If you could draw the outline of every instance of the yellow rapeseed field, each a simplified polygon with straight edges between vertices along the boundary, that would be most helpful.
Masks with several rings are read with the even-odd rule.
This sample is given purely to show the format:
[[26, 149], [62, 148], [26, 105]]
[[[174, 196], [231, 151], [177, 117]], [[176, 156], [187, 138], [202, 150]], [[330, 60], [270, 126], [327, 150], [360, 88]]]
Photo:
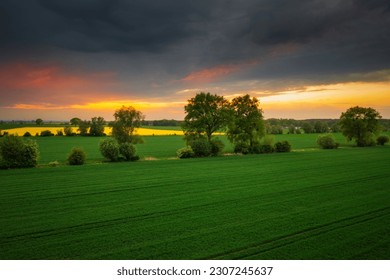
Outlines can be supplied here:
[[[50, 130], [53, 134], [57, 135], [57, 131], [62, 131], [63, 133], [63, 127], [24, 127], [22, 128], [18, 128], [3, 130], [5, 132], [16, 135], [23, 136], [26, 132], [30, 132], [31, 135], [34, 136], [38, 133], [38, 136], [42, 131], [46, 130]], [[136, 133], [142, 136], [148, 136], [157, 135], [161, 136], [166, 135], [183, 135], [183, 131], [179, 130], [168, 130], [158, 129], [144, 128], [140, 128], [136, 130]], [[111, 135], [111, 131], [113, 130], [109, 127], [105, 127], [105, 131], [104, 131], [107, 135]], [[73, 131], [77, 133], [77, 127], [73, 127]]]

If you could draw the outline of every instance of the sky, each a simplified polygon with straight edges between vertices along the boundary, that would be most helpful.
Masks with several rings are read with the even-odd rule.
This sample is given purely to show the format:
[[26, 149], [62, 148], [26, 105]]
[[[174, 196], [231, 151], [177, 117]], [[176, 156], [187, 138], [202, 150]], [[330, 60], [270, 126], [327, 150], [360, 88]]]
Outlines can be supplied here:
[[122, 106], [132, 106], [144, 113], [146, 119], [184, 119], [184, 105], [200, 91], [225, 96], [228, 100], [245, 93], [258, 98], [266, 118], [339, 118], [341, 113], [353, 106], [372, 107], [379, 111], [384, 118], [390, 118], [390, 1], [382, 0], [186, 0], [0, 0], [0, 119], [7, 120], [68, 120], [74, 117], [85, 119], [100, 115], [112, 121], [114, 112]]

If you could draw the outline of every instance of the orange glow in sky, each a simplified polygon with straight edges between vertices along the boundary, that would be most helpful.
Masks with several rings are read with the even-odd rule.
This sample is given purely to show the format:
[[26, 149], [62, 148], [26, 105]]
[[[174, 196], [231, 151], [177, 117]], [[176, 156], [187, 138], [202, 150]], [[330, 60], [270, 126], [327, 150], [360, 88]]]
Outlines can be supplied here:
[[[222, 78], [226, 79], [234, 73], [252, 65], [257, 62], [250, 62], [233, 65], [222, 65], [194, 72], [186, 76], [179, 88], [172, 90], [171, 98], [164, 96], [151, 98], [138, 96], [133, 98], [131, 93], [115, 90], [116, 85], [120, 86], [121, 81], [116, 81], [114, 73], [94, 73], [82, 75], [68, 72], [56, 66], [40, 67], [19, 63], [8, 65], [7, 69], [0, 69], [0, 119], [32, 119], [46, 115], [52, 119], [68, 119], [75, 116], [89, 118], [99, 115], [104, 116], [107, 120], [112, 119], [113, 112], [122, 106], [132, 106], [146, 115], [146, 119], [184, 119], [184, 108], [188, 99], [201, 91], [209, 91], [213, 94], [225, 95], [228, 99], [238, 95], [247, 94], [258, 97], [265, 114], [266, 118], [338, 118], [342, 112], [353, 106], [374, 107], [386, 118], [390, 118], [390, 82], [357, 82], [316, 85], [312, 85], [275, 92], [252, 89], [248, 91], [235, 92], [223, 86], [207, 89], [207, 83]], [[185, 88], [187, 83], [191, 83], [192, 89]], [[244, 87], [246, 82], [241, 82]]]
[[353, 106], [372, 107], [377, 109], [385, 117], [390, 117], [390, 82], [379, 82], [375, 83], [359, 82], [353, 83], [345, 83], [314, 86], [309, 86], [302, 89], [293, 90], [282, 92], [278, 94], [261, 98], [261, 102], [267, 115], [267, 110], [281, 113], [283, 110], [287, 113], [291, 113], [294, 109], [299, 118], [309, 118], [310, 113], [313, 118], [325, 116], [326, 112], [330, 113], [332, 118], [338, 118], [340, 113]]

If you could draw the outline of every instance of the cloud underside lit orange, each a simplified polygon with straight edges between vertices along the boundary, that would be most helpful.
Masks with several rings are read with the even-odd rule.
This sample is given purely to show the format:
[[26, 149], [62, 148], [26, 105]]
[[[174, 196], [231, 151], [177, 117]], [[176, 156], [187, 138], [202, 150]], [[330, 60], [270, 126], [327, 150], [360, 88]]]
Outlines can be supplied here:
[[235, 73], [243, 70], [247, 68], [255, 65], [260, 62], [256, 60], [252, 60], [254, 61], [249, 61], [241, 63], [233, 64], [218, 65], [213, 67], [203, 69], [192, 72], [182, 79], [183, 82], [190, 83], [194, 83], [203, 84], [213, 82], [223, 78], [225, 78]]
[[115, 100], [111, 101], [100, 101], [91, 103], [81, 104], [74, 104], [63, 106], [59, 105], [43, 104], [15, 104], [13, 107], [7, 107], [11, 109], [32, 110], [60, 110], [67, 109], [90, 110], [100, 110], [105, 111], [110, 110], [114, 110], [123, 106], [131, 106], [139, 110], [147, 109], [145, 110], [159, 109], [166, 108], [179, 105], [184, 106], [186, 102], [149, 102], [126, 100]]
[[295, 104], [308, 104], [342, 106], [342, 107], [354, 104], [361, 104], [367, 106], [383, 105], [385, 104], [390, 105], [390, 101], [389, 97], [390, 93], [390, 82], [365, 83], [361, 82], [356, 82], [352, 83], [344, 83], [325, 85], [313, 86], [309, 86], [302, 89], [280, 92], [279, 94], [265, 97], [262, 99], [263, 103], [278, 105], [284, 104], [292, 107]]
[[[357, 82], [355, 83], [344, 83], [327, 85], [311, 86], [294, 90], [272, 93], [267, 93], [263, 98], [264, 92], [252, 90], [248, 93], [254, 96], [259, 96], [262, 108], [267, 116], [267, 111], [272, 112], [288, 112], [292, 114], [295, 110], [297, 116], [304, 111], [308, 112], [315, 117], [325, 117], [327, 110], [332, 112], [334, 118], [337, 111], [341, 112], [352, 106], [368, 106], [376, 108], [380, 111], [381, 108], [390, 107], [390, 82], [368, 83]], [[87, 110], [112, 112], [116, 109], [122, 106], [132, 106], [141, 111], [165, 111], [171, 108], [183, 108], [187, 102], [186, 100], [181, 100], [169, 102], [161, 102], [152, 100], [128, 100], [124, 99], [114, 100], [105, 100], [103, 99], [85, 103], [62, 105], [58, 104], [36, 103], [38, 104], [21, 103], [8, 107], [17, 110], [60, 110], [64, 109]], [[390, 114], [390, 112], [383, 112], [384, 116]], [[321, 116], [316, 115], [322, 112]], [[236, 95], [232, 92], [232, 96]]]
[[[122, 106], [132, 106], [148, 115], [159, 116], [163, 118], [184, 118], [184, 107], [189, 99], [197, 92], [207, 89], [207, 84], [222, 78], [226, 79], [235, 73], [259, 62], [248, 62], [234, 65], [222, 65], [190, 73], [179, 84], [179, 88], [175, 88], [170, 95], [152, 98], [142, 97], [125, 90], [121, 81], [115, 80], [115, 73], [92, 73], [88, 74], [72, 73], [57, 66], [47, 66], [43, 67], [21, 63], [10, 64], [5, 68], [0, 69], [0, 109], [0, 119], [19, 118], [23, 112], [42, 111], [50, 111], [51, 116], [55, 115], [56, 110], [61, 111], [63, 117], [68, 109], [73, 112], [89, 112], [94, 115], [101, 112], [111, 116], [114, 111]], [[221, 94], [230, 99], [238, 95], [249, 94], [259, 98], [266, 117], [288, 117], [295, 118], [310, 117], [315, 118], [338, 117], [340, 112], [357, 105], [376, 108], [385, 117], [390, 118], [390, 81], [385, 82], [355, 82], [319, 85], [303, 87], [276, 92], [253, 88], [252, 82], [239, 81], [236, 85], [234, 81], [219, 84], [210, 91], [214, 94]], [[388, 78], [388, 70], [380, 73], [382, 78]], [[185, 89], [189, 83], [192, 89]], [[231, 89], [248, 89], [237, 91]]]

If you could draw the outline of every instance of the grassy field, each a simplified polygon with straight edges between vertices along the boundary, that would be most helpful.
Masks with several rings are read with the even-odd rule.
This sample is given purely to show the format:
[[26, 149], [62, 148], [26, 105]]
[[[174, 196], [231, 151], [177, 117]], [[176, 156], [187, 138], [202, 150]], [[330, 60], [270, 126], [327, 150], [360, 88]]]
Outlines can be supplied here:
[[[318, 150], [315, 143], [316, 135], [275, 135], [275, 140], [290, 140], [294, 150], [290, 153], [180, 160], [174, 159], [176, 149], [185, 146], [181, 136], [145, 136], [145, 144], [136, 146], [143, 161], [126, 163], [103, 163], [97, 147], [100, 139], [92, 137], [65, 137], [37, 138], [41, 149], [41, 168], [14, 170], [0, 170], [0, 259], [390, 259], [390, 180], [387, 165], [390, 155], [390, 147], [355, 148], [344, 144], [341, 135], [336, 136], [344, 145], [338, 150]], [[84, 166], [72, 166], [62, 165], [56, 168], [46, 167], [45, 163], [54, 160], [64, 161], [72, 146], [82, 146], [87, 151], [89, 162]]]
[[[68, 155], [73, 147], [81, 147], [86, 151], [87, 157], [87, 163], [93, 163], [100, 162], [104, 160], [99, 150], [99, 142], [105, 137], [85, 137], [77, 136], [71, 137], [57, 136], [51, 137], [32, 137], [31, 139], [36, 140], [40, 148], [39, 165], [46, 165], [50, 162], [57, 161], [62, 164], [66, 164], [66, 159]], [[143, 136], [144, 143], [136, 146], [141, 159], [168, 159], [175, 158], [177, 150], [185, 146], [185, 142], [182, 136], [175, 136]], [[306, 135], [277, 135], [273, 136], [275, 141], [287, 140], [291, 143], [294, 150], [298, 152], [302, 151], [317, 150], [316, 140], [318, 136], [317, 134], [308, 134]], [[226, 136], [221, 135], [217, 137], [225, 143], [225, 152], [229, 153], [233, 153], [233, 148]], [[340, 142], [345, 147], [352, 146], [344, 140], [341, 134], [336, 134], [336, 140]]]

